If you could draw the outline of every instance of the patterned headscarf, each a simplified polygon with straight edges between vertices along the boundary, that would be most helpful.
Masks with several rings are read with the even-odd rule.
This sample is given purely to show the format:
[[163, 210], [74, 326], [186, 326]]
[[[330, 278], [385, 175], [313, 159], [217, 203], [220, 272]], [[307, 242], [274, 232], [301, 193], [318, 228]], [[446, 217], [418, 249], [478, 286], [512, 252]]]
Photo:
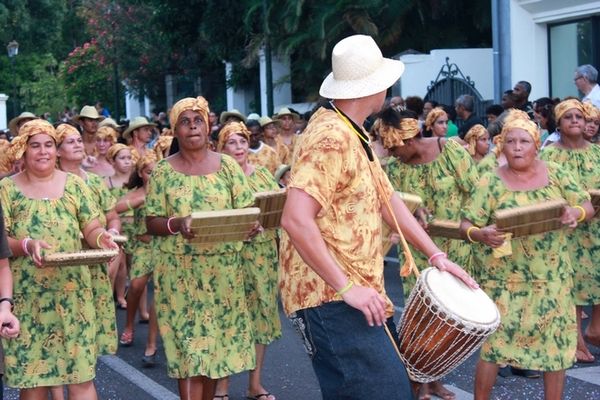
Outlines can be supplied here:
[[521, 129], [525, 131], [533, 138], [536, 149], [540, 149], [541, 144], [539, 127], [532, 121], [525, 112], [519, 110], [515, 112], [511, 112], [506, 118], [500, 136], [502, 142], [497, 144], [501, 152], [505, 140], [506, 134], [513, 129]]
[[118, 137], [118, 133], [113, 127], [109, 125], [106, 125], [99, 128], [96, 133], [96, 137], [102, 139], [108, 138], [111, 139], [113, 144], [117, 142]]
[[225, 125], [219, 132], [219, 137], [217, 145], [217, 151], [221, 152], [227, 141], [231, 135], [236, 134], [244, 137], [249, 142], [250, 133], [246, 126], [243, 122], [230, 122]]
[[63, 124], [65, 123], [58, 125], [56, 129], [56, 133], [57, 145], [61, 146], [62, 142], [66, 139], [66, 137], [73, 135], [77, 135], [79, 136], [81, 135], [79, 131], [73, 126], [69, 124]]
[[156, 156], [159, 160], [164, 158], [164, 155], [167, 150], [169, 150], [173, 141], [174, 137], [170, 135], [167, 135], [163, 134], [158, 138], [154, 148], [154, 152], [156, 153]]
[[148, 151], [146, 152], [145, 152], [144, 156], [139, 159], [136, 164], [136, 169], [138, 172], [142, 171], [145, 167], [153, 163], [156, 163], [158, 160], [156, 153]]
[[179, 117], [182, 113], [188, 110], [196, 111], [200, 112], [202, 119], [208, 126], [209, 122], [208, 117], [209, 112], [209, 108], [208, 103], [204, 97], [200, 96], [196, 98], [185, 98], [178, 101], [172, 108], [169, 114], [169, 119], [171, 127], [175, 128]]
[[385, 124], [382, 120], [379, 126], [379, 134], [384, 148], [389, 149], [399, 146], [403, 146], [405, 140], [412, 138], [418, 135], [420, 131], [417, 119], [411, 118], [403, 118], [400, 122], [400, 126], [399, 128]]
[[474, 156], [476, 152], [476, 146], [477, 140], [483, 136], [488, 133], [485, 127], [480, 124], [476, 124], [468, 130], [466, 134], [464, 139], [467, 144], [467, 149], [470, 155]]
[[0, 139], [0, 173], [7, 173], [12, 170], [12, 166], [11, 153], [10, 148], [11, 146], [9, 141], [5, 139]]
[[583, 104], [579, 100], [575, 99], [569, 99], [561, 102], [555, 106], [554, 111], [557, 124], [558, 124], [560, 120], [564, 113], [571, 109], [576, 109], [580, 111], [585, 114]]
[[589, 121], [590, 120], [594, 121], [595, 120], [600, 119], [600, 110], [596, 107], [590, 102], [583, 102], [583, 106], [584, 114], [585, 119]]
[[[132, 150], [130, 147], [124, 144], [120, 143], [116, 143], [109, 148], [107, 152], [106, 158], [110, 161], [114, 161], [114, 160], [118, 153], [122, 150]], [[133, 161], [137, 163], [137, 159]], [[133, 157], [133, 151], [132, 153], [132, 159]], [[139, 160], [139, 155], [138, 158]]]
[[434, 107], [427, 115], [427, 117], [425, 121], [425, 126], [426, 130], [431, 130], [437, 119], [443, 116], [447, 116], [447, 113], [440, 107]]
[[19, 130], [19, 135], [12, 140], [10, 152], [11, 154], [11, 161], [15, 161], [21, 159], [26, 150], [28, 141], [32, 136], [39, 134], [46, 134], [52, 137], [56, 144], [57, 140], [56, 129], [48, 121], [41, 119], [36, 119], [26, 122]]

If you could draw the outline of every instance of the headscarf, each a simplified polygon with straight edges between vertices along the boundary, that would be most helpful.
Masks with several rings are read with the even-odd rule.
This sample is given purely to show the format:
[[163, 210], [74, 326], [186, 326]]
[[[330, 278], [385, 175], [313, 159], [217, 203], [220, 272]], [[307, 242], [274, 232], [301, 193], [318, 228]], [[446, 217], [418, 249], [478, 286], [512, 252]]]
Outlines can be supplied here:
[[196, 98], [185, 98], [178, 101], [172, 108], [169, 114], [169, 120], [171, 127], [175, 128], [180, 114], [188, 110], [196, 111], [200, 112], [201, 116], [203, 120], [208, 126], [209, 124], [208, 116], [209, 112], [209, 108], [208, 103], [204, 97], [200, 96]]
[[555, 106], [554, 111], [557, 124], [559, 123], [561, 118], [568, 110], [572, 109], [576, 109], [580, 111], [585, 115], [583, 104], [579, 100], [575, 99], [569, 99], [561, 102]]
[[249, 142], [250, 133], [246, 126], [243, 122], [230, 122], [225, 125], [220, 131], [217, 146], [217, 151], [221, 152], [227, 141], [232, 134], [237, 134], [243, 137]]
[[537, 124], [531, 120], [525, 112], [518, 110], [517, 112], [511, 113], [506, 117], [500, 136], [502, 138], [501, 143], [497, 144], [501, 152], [505, 140], [506, 134], [513, 129], [521, 129], [527, 132], [532, 138], [538, 151], [541, 145], [540, 134]]
[[583, 102], [583, 106], [584, 114], [585, 119], [589, 121], [590, 120], [594, 121], [598, 119], [600, 119], [600, 110], [596, 107], [590, 102]]
[[5, 139], [0, 139], [0, 173], [9, 173], [12, 169], [12, 164], [10, 148], [11, 146], [9, 141]]
[[435, 107], [428, 113], [425, 122], [425, 126], [426, 130], [431, 130], [437, 119], [443, 116], [447, 115], [447, 113], [440, 107]]
[[519, 109], [512, 108], [503, 112], [492, 124], [496, 126], [499, 132], [496, 136], [493, 137], [492, 141], [495, 147], [493, 151], [497, 157], [501, 154], [504, 142], [504, 138], [503, 131], [504, 126], [507, 122], [517, 118], [529, 119], [529, 116], [526, 112]]
[[19, 135], [12, 140], [10, 152], [11, 154], [11, 161], [15, 161], [20, 159], [26, 151], [28, 140], [32, 137], [38, 134], [46, 134], [53, 138], [54, 141], [57, 142], [57, 137], [55, 128], [47, 121], [42, 119], [36, 119], [26, 122], [19, 130]]
[[96, 137], [102, 139], [109, 138], [112, 140], [113, 144], [117, 142], [118, 138], [118, 133], [113, 127], [109, 125], [106, 125], [99, 128], [98, 129], [96, 133]]
[[403, 146], [405, 140], [412, 138], [418, 135], [420, 131], [417, 119], [411, 118], [403, 118], [400, 122], [399, 128], [385, 124], [382, 120], [379, 126], [379, 134], [384, 148], [389, 149], [399, 146]]
[[137, 161], [136, 166], [136, 170], [139, 172], [143, 170], [146, 166], [156, 162], [158, 161], [157, 154], [153, 152], [147, 151], [146, 151], [143, 157], [142, 157]]
[[488, 133], [485, 127], [480, 124], [476, 124], [468, 130], [464, 138], [465, 142], [467, 142], [467, 150], [471, 156], [475, 156], [476, 152], [476, 146], [477, 140], [483, 136]]
[[[112, 162], [120, 151], [126, 149], [131, 151], [132, 149], [128, 146], [124, 144], [120, 143], [115, 143], [117, 144], [114, 144], [108, 149], [106, 157], [108, 160]], [[137, 159], [133, 161], [137, 163]], [[132, 153], [132, 159], [133, 157], [133, 151]], [[139, 155], [138, 158], [139, 160]]]
[[171, 146], [174, 137], [170, 135], [163, 135], [158, 137], [157, 141], [154, 148], [154, 152], [156, 153], [156, 156], [159, 160], [164, 158], [165, 151], [169, 150]]
[[69, 124], [61, 123], [63, 124], [58, 125], [56, 129], [56, 133], [57, 145], [61, 145], [64, 140], [65, 140], [67, 136], [76, 135], [81, 135], [79, 131], [73, 126]]

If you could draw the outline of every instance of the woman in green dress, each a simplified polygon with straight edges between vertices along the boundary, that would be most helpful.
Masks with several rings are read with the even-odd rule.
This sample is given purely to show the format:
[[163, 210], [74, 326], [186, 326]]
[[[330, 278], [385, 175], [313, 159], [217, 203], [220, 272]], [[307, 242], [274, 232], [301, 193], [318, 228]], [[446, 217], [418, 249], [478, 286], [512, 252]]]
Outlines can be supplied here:
[[[544, 371], [545, 399], [561, 399], [564, 387], [565, 369], [571, 367], [575, 358], [576, 336], [575, 306], [572, 295], [572, 269], [569, 254], [569, 244], [565, 229], [505, 240], [505, 235], [496, 229], [493, 220], [494, 211], [563, 198], [569, 203], [562, 214], [561, 223], [571, 228], [593, 216], [593, 209], [588, 195], [562, 166], [537, 159], [537, 154], [540, 147], [539, 132], [536, 124], [527, 118], [518, 117], [506, 120], [502, 132], [503, 145], [502, 150], [507, 160], [507, 164], [483, 175], [474, 195], [463, 209], [462, 231], [467, 239], [474, 243], [474, 259], [479, 272], [481, 287], [495, 302], [499, 309], [502, 323], [496, 332], [487, 339], [482, 348], [476, 370], [475, 399], [489, 399], [500, 363], [527, 369]], [[503, 252], [497, 250], [502, 245]]]
[[[281, 325], [279, 317], [277, 297], [278, 269], [278, 260], [276, 238], [276, 232], [272, 230], [258, 235], [251, 241], [244, 243], [242, 255], [246, 301], [251, 320], [256, 351], [256, 368], [250, 371], [247, 397], [251, 399], [264, 400], [275, 400], [275, 396], [271, 395], [261, 384], [261, 371], [263, 364], [266, 346], [281, 336]], [[239, 122], [232, 122], [227, 124], [220, 130], [217, 150], [232, 157], [239, 164], [247, 178], [251, 189], [253, 193], [279, 190], [274, 178], [266, 168], [248, 162], [248, 153], [250, 133], [244, 124]], [[228, 386], [228, 378], [219, 380], [217, 387], [215, 398], [222, 399], [227, 399]]]
[[[388, 108], [380, 114], [380, 133], [384, 145], [395, 158], [387, 163], [387, 172], [391, 183], [395, 190], [420, 196], [424, 203], [422, 208], [417, 210], [416, 214], [423, 227], [433, 218], [459, 222], [461, 206], [472, 194], [478, 178], [478, 174], [471, 157], [458, 142], [437, 136], [426, 138], [421, 137], [416, 118], [408, 111], [401, 112]], [[453, 260], [464, 268], [470, 275], [475, 276], [471, 267], [471, 250], [469, 245], [461, 240], [435, 237], [433, 242]], [[431, 394], [447, 399], [454, 399], [454, 394], [445, 388], [439, 380], [428, 384], [422, 384], [420, 398], [425, 399]], [[428, 267], [428, 260], [422, 253], [412, 250], [418, 268], [423, 269]], [[416, 279], [412, 276], [403, 279], [403, 292], [407, 298]], [[435, 120], [444, 119], [444, 125], [448, 117], [444, 114]]]
[[161, 253], [154, 271], [155, 299], [160, 332], [165, 348], [169, 376], [178, 379], [179, 393], [182, 399], [212, 399], [217, 379], [255, 368], [255, 350], [252, 327], [247, 309], [241, 255], [243, 242], [228, 242], [200, 246], [189, 242], [195, 235], [191, 228], [191, 212], [245, 208], [253, 204], [253, 195], [243, 171], [231, 157], [209, 150], [208, 104], [203, 97], [182, 99], [173, 106], [169, 116], [179, 147], [179, 152], [158, 162], [151, 176], [146, 201], [146, 220], [148, 233], [156, 236]]
[[7, 384], [21, 389], [20, 398], [25, 400], [45, 398], [50, 386], [66, 385], [70, 399], [97, 399], [94, 382], [97, 353], [96, 333], [96, 316], [90, 270], [87, 266], [61, 267], [42, 267], [42, 255], [46, 252], [78, 252], [81, 248], [80, 231], [91, 248], [117, 248], [111, 236], [102, 226], [99, 220], [100, 213], [85, 182], [76, 176], [56, 169], [56, 130], [45, 120], [33, 120], [22, 126], [19, 136], [13, 140], [10, 150], [14, 159], [24, 158], [24, 170], [0, 182], [0, 199], [4, 209], [4, 221], [13, 258], [11, 263], [14, 279], [15, 314], [20, 316], [21, 332], [18, 338], [5, 342], [5, 376]]
[[[594, 362], [594, 357], [586, 346], [585, 340], [590, 343], [596, 346], [600, 345], [600, 269], [597, 264], [600, 257], [600, 222], [597, 218], [581, 225], [576, 231], [569, 235], [568, 240], [571, 251], [571, 258], [574, 275], [573, 279], [575, 303], [577, 305], [578, 343], [576, 356], [579, 362]], [[560, 139], [543, 148], [539, 158], [543, 160], [555, 162], [571, 174], [578, 184], [586, 190], [595, 189], [600, 189], [600, 147], [592, 144], [584, 138], [585, 120], [586, 115], [582, 103], [575, 99], [569, 99], [558, 104], [555, 108], [555, 113], [560, 134]], [[588, 326], [585, 333], [585, 339], [581, 330], [581, 314], [585, 305], [593, 306]]]
[[488, 154], [490, 146], [490, 136], [487, 130], [482, 124], [477, 124], [472, 127], [469, 130], [466, 134], [464, 139], [467, 144], [467, 149], [468, 153], [472, 156], [475, 163], [479, 163]]

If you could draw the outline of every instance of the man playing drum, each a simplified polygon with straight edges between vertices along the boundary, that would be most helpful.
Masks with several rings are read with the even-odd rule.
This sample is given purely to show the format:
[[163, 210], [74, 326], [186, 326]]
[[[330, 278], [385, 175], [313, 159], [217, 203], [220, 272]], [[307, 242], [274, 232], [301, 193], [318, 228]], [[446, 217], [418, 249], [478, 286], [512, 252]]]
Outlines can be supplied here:
[[[379, 111], [384, 103], [386, 91], [402, 74], [405, 66], [399, 61], [384, 58], [373, 39], [369, 36], [355, 35], [342, 40], [334, 47], [332, 57], [332, 72], [322, 84], [319, 94], [332, 100], [330, 104], [319, 109], [311, 119], [293, 161], [292, 174], [281, 224], [287, 234], [283, 235], [280, 255], [282, 268], [280, 286], [285, 310], [301, 333], [320, 384], [324, 399], [370, 399], [413, 398], [405, 369], [384, 329], [385, 321], [393, 315], [393, 305], [383, 289], [382, 220], [394, 227], [393, 216], [397, 220], [408, 241], [428, 257], [431, 265], [457, 276], [471, 287], [477, 288], [477, 284], [466, 272], [446, 257], [426, 234], [394, 191], [371, 149], [363, 123], [368, 116]], [[391, 203], [392, 214], [381, 201]]]

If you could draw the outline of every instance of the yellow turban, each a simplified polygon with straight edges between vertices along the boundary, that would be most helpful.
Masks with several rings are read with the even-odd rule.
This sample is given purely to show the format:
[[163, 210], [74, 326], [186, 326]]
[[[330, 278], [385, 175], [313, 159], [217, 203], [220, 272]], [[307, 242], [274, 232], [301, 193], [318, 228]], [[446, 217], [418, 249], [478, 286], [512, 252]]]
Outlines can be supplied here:
[[12, 164], [10, 148], [11, 146], [9, 141], [5, 139], [0, 139], [0, 173], [9, 173], [12, 169]]
[[[501, 137], [500, 141], [497, 145], [501, 149], [498, 151], [502, 151], [502, 147], [505, 142], [506, 134], [510, 131], [514, 129], [521, 129], [525, 131], [533, 138], [536, 148], [539, 149], [541, 145], [540, 134], [538, 126], [528, 117], [524, 117], [520, 114], [515, 113], [515, 114], [510, 113], [507, 117], [504, 122], [501, 134], [499, 136]], [[527, 114], [521, 111], [523, 114], [527, 115]]]
[[443, 116], [447, 116], [447, 113], [440, 107], [434, 107], [427, 115], [427, 117], [425, 121], [425, 126], [426, 130], [431, 130], [431, 129], [437, 120], [439, 118]]
[[150, 151], [146, 151], [143, 157], [142, 157], [138, 160], [136, 164], [136, 168], [138, 172], [141, 171], [147, 166], [158, 161], [158, 159], [156, 153]]
[[208, 119], [209, 109], [208, 103], [204, 97], [200, 96], [196, 98], [185, 98], [178, 101], [172, 108], [169, 114], [169, 119], [171, 127], [175, 128], [180, 114], [188, 110], [196, 111], [200, 112], [202, 118], [207, 127], [209, 123]]
[[577, 109], [585, 114], [583, 104], [579, 100], [575, 99], [569, 99], [561, 102], [554, 107], [555, 118], [558, 124], [560, 120], [564, 113], [571, 109]]
[[[131, 151], [130, 147], [124, 144], [120, 143], [116, 143], [109, 148], [106, 156], [109, 161], [114, 161], [115, 158], [120, 151], [126, 149]], [[132, 153], [132, 159], [133, 157], [133, 151]], [[135, 163], [138, 160], [134, 160]]]
[[173, 136], [167, 134], [165, 135], [159, 136], [155, 145], [154, 150], [158, 159], [160, 159], [164, 158], [164, 155], [165, 151], [169, 150], [171, 146], [173, 140]]
[[57, 140], [56, 129], [48, 122], [42, 119], [36, 119], [26, 122], [19, 130], [19, 135], [12, 140], [10, 152], [11, 154], [11, 161], [19, 160], [23, 155], [26, 150], [28, 141], [31, 137], [40, 134], [46, 134], [52, 137], [56, 144]]
[[249, 142], [250, 133], [246, 126], [243, 122], [230, 122], [225, 125], [219, 132], [219, 137], [217, 145], [217, 151], [221, 152], [227, 141], [231, 135], [236, 134], [244, 137]]
[[472, 127], [469, 130], [466, 134], [464, 139], [468, 145], [467, 149], [470, 155], [474, 157], [475, 153], [476, 143], [478, 139], [485, 135], [487, 132], [486, 128], [482, 124], [477, 124]]
[[417, 119], [409, 118], [403, 118], [400, 122], [400, 126], [399, 128], [385, 124], [382, 120], [379, 126], [379, 135], [381, 138], [384, 148], [389, 149], [399, 146], [403, 146], [405, 140], [412, 138], [418, 135], [420, 131]]
[[600, 110], [591, 103], [589, 102], [583, 102], [583, 104], [584, 116], [586, 120], [595, 120], [600, 119]]
[[96, 135], [97, 138], [104, 139], [106, 138], [111, 139], [113, 144], [117, 142], [118, 137], [118, 133], [113, 127], [108, 125], [104, 125], [97, 130]]
[[67, 136], [76, 135], [81, 135], [79, 131], [73, 126], [72, 125], [63, 123], [57, 126], [56, 131], [57, 145], [60, 145], [65, 140]]

